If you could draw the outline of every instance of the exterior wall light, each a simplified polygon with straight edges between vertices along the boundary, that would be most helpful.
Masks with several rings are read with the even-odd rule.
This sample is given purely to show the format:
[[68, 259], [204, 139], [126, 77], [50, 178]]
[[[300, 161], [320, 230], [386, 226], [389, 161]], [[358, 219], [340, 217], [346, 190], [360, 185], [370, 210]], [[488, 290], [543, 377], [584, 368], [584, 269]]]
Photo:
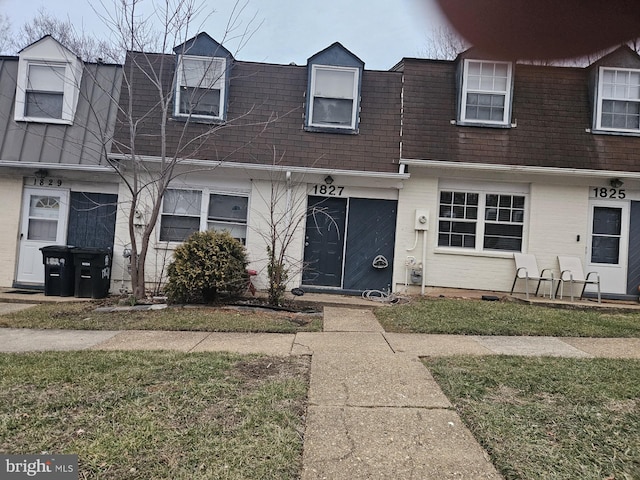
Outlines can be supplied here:
[[324, 182], [328, 185], [331, 185], [334, 181], [334, 179], [329, 175], [328, 175], [324, 178]]
[[620, 179], [616, 178], [613, 179], [609, 181], [612, 188], [620, 188], [623, 184], [623, 183]]
[[49, 173], [47, 170], [43, 169], [39, 169], [34, 172], [35, 177], [39, 179], [43, 179], [47, 177]]

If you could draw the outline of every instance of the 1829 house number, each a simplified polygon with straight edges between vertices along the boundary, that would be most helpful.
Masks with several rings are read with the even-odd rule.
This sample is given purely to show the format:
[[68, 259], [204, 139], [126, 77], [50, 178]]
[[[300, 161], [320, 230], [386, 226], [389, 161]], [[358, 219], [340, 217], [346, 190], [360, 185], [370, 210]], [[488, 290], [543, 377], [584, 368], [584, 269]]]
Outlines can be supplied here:
[[34, 186], [49, 187], [61, 187], [63, 183], [62, 179], [57, 179], [48, 177], [40, 178], [34, 177], [31, 183], [33, 187]]
[[626, 199], [626, 194], [625, 189], [605, 187], [592, 187], [592, 191], [594, 198], [620, 199]]
[[344, 191], [345, 187], [341, 186], [320, 184], [322, 185], [314, 185], [313, 190], [313, 194], [315, 195], [338, 196], [342, 196]]

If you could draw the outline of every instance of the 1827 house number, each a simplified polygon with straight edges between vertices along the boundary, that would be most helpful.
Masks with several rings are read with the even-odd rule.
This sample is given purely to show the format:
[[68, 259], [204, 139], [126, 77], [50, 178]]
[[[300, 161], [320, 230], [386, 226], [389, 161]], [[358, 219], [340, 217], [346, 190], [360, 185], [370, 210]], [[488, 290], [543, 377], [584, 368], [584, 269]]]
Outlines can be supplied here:
[[314, 195], [340, 196], [342, 196], [345, 187], [332, 185], [327, 185], [323, 184], [321, 185], [315, 185], [313, 188]]
[[622, 199], [626, 198], [626, 194], [625, 189], [610, 188], [604, 187], [593, 187], [594, 198]]

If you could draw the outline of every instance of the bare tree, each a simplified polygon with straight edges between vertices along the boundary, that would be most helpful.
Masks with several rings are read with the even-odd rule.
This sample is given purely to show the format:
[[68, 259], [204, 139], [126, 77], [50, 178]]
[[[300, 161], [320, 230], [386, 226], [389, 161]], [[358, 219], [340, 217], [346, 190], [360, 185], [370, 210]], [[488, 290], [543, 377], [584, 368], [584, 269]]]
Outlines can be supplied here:
[[[283, 304], [289, 279], [302, 271], [302, 264], [298, 255], [292, 254], [292, 248], [301, 237], [302, 233], [301, 229], [306, 217], [306, 203], [307, 195], [306, 182], [302, 182], [300, 178], [294, 180], [292, 173], [284, 167], [275, 171], [264, 190], [256, 189], [260, 198], [266, 208], [256, 210], [264, 212], [254, 226], [255, 233], [262, 238], [267, 256], [266, 263], [268, 282], [267, 292], [268, 296], [268, 302], [272, 305], [279, 306]], [[278, 156], [274, 147], [273, 160], [274, 167], [284, 164], [285, 153]]]
[[118, 63], [122, 61], [122, 51], [115, 45], [104, 40], [99, 40], [83, 31], [76, 28], [69, 18], [63, 19], [58, 18], [41, 6], [34, 18], [22, 25], [10, 43], [14, 51], [18, 51], [47, 35], [50, 35], [85, 61], [93, 62], [103, 60]]
[[[119, 200], [128, 206], [128, 233], [130, 245], [130, 271], [133, 294], [137, 300], [146, 297], [146, 264], [153, 234], [160, 215], [163, 199], [171, 182], [179, 176], [201, 170], [214, 170], [217, 162], [204, 159], [195, 165], [191, 159], [201, 158], [200, 151], [212, 138], [214, 133], [230, 124], [240, 124], [228, 119], [226, 124], [208, 124], [194, 121], [191, 110], [177, 122], [171, 122], [176, 89], [175, 56], [166, 54], [176, 45], [185, 45], [198, 29], [193, 26], [206, 13], [201, 5], [194, 0], [165, 0], [162, 8], [156, 8], [147, 16], [140, 9], [141, 0], [114, 0], [114, 5], [102, 16], [122, 46], [126, 46], [127, 52], [119, 104], [118, 128], [108, 160], [126, 188], [129, 198]], [[252, 34], [249, 26], [239, 27], [243, 6], [238, 2], [225, 32], [225, 38], [232, 33], [240, 36], [240, 44]], [[157, 153], [151, 161], [147, 150], [140, 147], [145, 138], [153, 138]], [[137, 100], [141, 94], [154, 97], [151, 108], [140, 105]], [[204, 72], [201, 82], [209, 81], [211, 76], [224, 74], [212, 71]], [[155, 54], [145, 52], [152, 43], [157, 49]], [[258, 127], [263, 129], [276, 118], [271, 118]], [[198, 99], [193, 97], [189, 103], [197, 105]]]
[[0, 54], [9, 54], [13, 53], [13, 43], [11, 27], [11, 23], [8, 16], [4, 14], [0, 14]]
[[441, 25], [434, 29], [433, 33], [427, 38], [428, 42], [423, 53], [424, 56], [431, 59], [452, 60], [456, 58], [461, 53], [471, 47], [457, 32], [450, 27], [445, 25]]

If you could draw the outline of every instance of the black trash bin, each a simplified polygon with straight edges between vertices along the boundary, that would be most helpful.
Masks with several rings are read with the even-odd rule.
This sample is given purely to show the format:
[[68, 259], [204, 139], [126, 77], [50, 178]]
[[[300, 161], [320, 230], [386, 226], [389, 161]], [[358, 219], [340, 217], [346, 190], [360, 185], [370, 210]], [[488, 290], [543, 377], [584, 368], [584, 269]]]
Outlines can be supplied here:
[[72, 252], [74, 247], [63, 245], [53, 245], [40, 248], [43, 256], [43, 262], [45, 269], [45, 275], [44, 294], [47, 296], [61, 296], [66, 297], [74, 295], [74, 260]]
[[84, 248], [78, 247], [73, 249], [73, 253], [75, 269], [75, 296], [81, 298], [92, 298], [97, 299], [107, 297], [110, 285], [111, 261], [111, 249], [97, 248]]

